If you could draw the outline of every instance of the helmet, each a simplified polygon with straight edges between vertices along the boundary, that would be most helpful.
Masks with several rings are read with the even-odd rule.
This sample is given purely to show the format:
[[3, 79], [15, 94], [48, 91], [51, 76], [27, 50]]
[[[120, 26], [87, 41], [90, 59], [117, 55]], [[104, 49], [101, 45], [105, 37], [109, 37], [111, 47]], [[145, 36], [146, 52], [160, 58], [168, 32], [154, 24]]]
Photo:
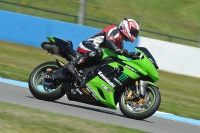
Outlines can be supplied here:
[[133, 42], [135, 41], [138, 35], [140, 27], [139, 28], [139, 23], [136, 21], [132, 19], [130, 19], [124, 18], [126, 19], [122, 19], [124, 20], [120, 23], [118, 28], [121, 32], [126, 38], [128, 41]]

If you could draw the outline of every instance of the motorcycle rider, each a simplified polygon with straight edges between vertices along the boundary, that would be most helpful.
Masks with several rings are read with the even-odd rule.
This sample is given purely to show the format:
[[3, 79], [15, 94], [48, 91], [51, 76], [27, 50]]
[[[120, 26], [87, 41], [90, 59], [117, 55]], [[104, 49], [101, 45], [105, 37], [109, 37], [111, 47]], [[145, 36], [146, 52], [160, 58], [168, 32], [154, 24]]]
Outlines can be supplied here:
[[135, 20], [128, 18], [126, 18], [122, 20], [118, 27], [114, 25], [111, 25], [107, 27], [100, 32], [95, 35], [87, 40], [86, 41], [82, 41], [79, 45], [77, 51], [82, 54], [81, 56], [75, 55], [73, 60], [64, 65], [64, 68], [68, 70], [73, 76], [74, 77], [78, 78], [77, 75], [77, 74], [74, 69], [76, 65], [79, 65], [84, 63], [85, 62], [89, 59], [101, 59], [103, 54], [101, 48], [108, 48], [112, 50], [117, 54], [119, 55], [123, 55], [129, 58], [135, 55], [135, 53], [133, 52], [128, 52], [128, 50], [124, 49], [123, 48], [123, 43], [124, 39], [126, 41], [134, 42], [136, 39], [139, 33], [140, 27], [139, 28], [139, 23]]

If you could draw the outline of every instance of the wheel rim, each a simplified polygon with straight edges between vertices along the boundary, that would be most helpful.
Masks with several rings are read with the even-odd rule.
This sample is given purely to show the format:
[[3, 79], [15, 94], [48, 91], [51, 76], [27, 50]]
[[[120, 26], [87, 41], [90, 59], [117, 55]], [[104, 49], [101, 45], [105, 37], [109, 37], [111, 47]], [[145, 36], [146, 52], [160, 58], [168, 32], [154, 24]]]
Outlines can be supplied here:
[[154, 90], [150, 87], [149, 86], [146, 92], [145, 91], [145, 95], [146, 96], [135, 99], [133, 98], [135, 97], [131, 97], [134, 99], [131, 100], [127, 100], [127, 98], [126, 98], [130, 90], [127, 90], [124, 94], [122, 98], [122, 103], [126, 110], [130, 112], [131, 113], [141, 113], [145, 112], [150, 109], [151, 109], [151, 108], [154, 104], [156, 100], [156, 96]]
[[61, 87], [62, 85], [62, 83], [60, 83], [57, 81], [52, 82], [50, 81], [46, 82], [48, 81], [45, 81], [44, 77], [46, 76], [46, 70], [49, 69], [55, 70], [59, 70], [58, 66], [54, 65], [47, 65], [45, 66], [44, 66], [40, 68], [34, 73], [33, 78], [33, 84], [35, 89], [40, 92], [45, 93], [50, 93], [55, 91]]

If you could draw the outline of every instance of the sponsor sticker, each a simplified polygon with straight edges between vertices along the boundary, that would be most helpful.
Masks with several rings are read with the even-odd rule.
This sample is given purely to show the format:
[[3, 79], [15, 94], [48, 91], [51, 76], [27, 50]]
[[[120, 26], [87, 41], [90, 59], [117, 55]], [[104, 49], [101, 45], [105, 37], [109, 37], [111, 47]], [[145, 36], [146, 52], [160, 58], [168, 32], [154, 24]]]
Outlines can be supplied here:
[[123, 73], [124, 74], [120, 75], [120, 77], [118, 79], [119, 82], [121, 82], [125, 81], [128, 77], [129, 76]]
[[111, 89], [106, 86], [107, 85], [102, 84], [101, 86], [108, 92], [111, 92]]
[[137, 71], [133, 68], [127, 65], [125, 67], [132, 71], [136, 72]]
[[78, 93], [76, 93], [77, 91], [80, 95], [84, 94], [79, 90], [79, 88], [75, 89], [71, 89], [71, 94], [76, 95]]
[[115, 78], [114, 79], [114, 80], [117, 84], [118, 84], [122, 86], [122, 84], [123, 83], [119, 82], [120, 81]]
[[45, 78], [48, 79], [54, 80], [54, 78], [53, 77], [49, 75], [45, 75]]
[[76, 94], [76, 90], [75, 89], [71, 89], [71, 94], [75, 95]]
[[96, 94], [93, 90], [89, 84], [85, 85], [87, 86], [87, 90], [88, 88], [90, 93], [91, 91], [96, 97]]
[[113, 83], [106, 77], [105, 76], [100, 70], [98, 73], [100, 77], [104, 79], [110, 86], [114, 88], [116, 85]]
[[97, 97], [93, 94], [91, 95], [98, 101]]
[[88, 87], [86, 89], [90, 92], [92, 92], [92, 96], [98, 101], [98, 98], [95, 96], [97, 96], [95, 92], [93, 90], [89, 84], [85, 85]]

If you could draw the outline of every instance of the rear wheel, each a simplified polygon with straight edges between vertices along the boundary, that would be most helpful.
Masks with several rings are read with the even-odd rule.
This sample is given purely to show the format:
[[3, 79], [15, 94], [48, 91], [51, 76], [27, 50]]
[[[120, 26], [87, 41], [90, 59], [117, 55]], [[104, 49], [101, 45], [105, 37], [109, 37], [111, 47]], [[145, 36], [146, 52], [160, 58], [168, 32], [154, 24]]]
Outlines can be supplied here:
[[59, 68], [56, 63], [57, 62], [49, 61], [51, 62], [46, 62], [39, 65], [33, 70], [29, 78], [28, 85], [29, 83], [29, 89], [33, 96], [37, 98], [37, 99], [49, 101], [53, 101], [58, 99], [62, 97], [65, 93], [62, 88], [62, 82], [58, 80], [54, 80], [48, 79], [45, 78], [47, 73], [51, 73], [52, 71], [59, 70]]
[[161, 101], [161, 96], [159, 91], [157, 87], [150, 85], [149, 85], [145, 93], [145, 96], [139, 96], [133, 91], [135, 90], [129, 89], [127, 90], [120, 96], [119, 105], [121, 111], [125, 116], [129, 118], [141, 120], [149, 117], [153, 115], [158, 109], [160, 105]]

